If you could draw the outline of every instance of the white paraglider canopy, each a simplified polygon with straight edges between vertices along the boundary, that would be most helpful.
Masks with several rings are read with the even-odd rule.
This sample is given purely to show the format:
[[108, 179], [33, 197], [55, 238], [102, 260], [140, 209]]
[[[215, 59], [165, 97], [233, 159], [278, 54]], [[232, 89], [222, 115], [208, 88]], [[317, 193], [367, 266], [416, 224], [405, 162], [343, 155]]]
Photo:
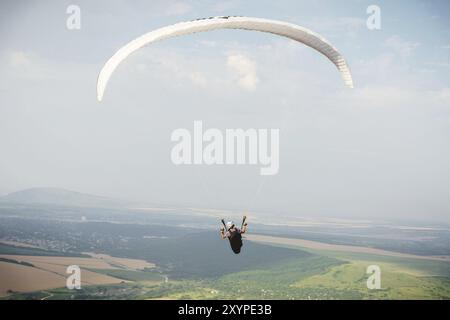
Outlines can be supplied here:
[[316, 50], [327, 57], [338, 69], [345, 83], [348, 87], [353, 88], [353, 80], [348, 66], [343, 57], [334, 46], [321, 36], [303, 27], [290, 23], [265, 19], [248, 17], [227, 16], [225, 17], [214, 17], [175, 24], [149, 32], [139, 37], [122, 47], [106, 62], [99, 75], [97, 85], [97, 98], [101, 102], [108, 82], [112, 74], [119, 64], [131, 54], [144, 46], [154, 42], [172, 37], [195, 33], [220, 29], [240, 29], [264, 32], [286, 37], [304, 44]]

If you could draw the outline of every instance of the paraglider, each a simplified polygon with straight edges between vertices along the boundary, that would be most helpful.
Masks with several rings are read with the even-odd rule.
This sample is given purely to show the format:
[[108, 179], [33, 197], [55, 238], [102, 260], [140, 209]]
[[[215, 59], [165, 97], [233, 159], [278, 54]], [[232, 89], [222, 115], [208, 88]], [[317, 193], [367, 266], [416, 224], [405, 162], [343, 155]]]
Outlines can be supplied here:
[[243, 245], [242, 238], [242, 234], [246, 233], [248, 226], [246, 222], [246, 216], [244, 216], [242, 223], [241, 228], [236, 227], [236, 225], [232, 221], [226, 222], [222, 219], [223, 226], [220, 230], [220, 233], [222, 240], [227, 239], [229, 240], [231, 248], [235, 254], [239, 254]]
[[337, 68], [347, 86], [353, 89], [353, 80], [348, 66], [343, 57], [335, 47], [321, 36], [314, 32], [305, 28], [291, 23], [266, 19], [258, 18], [235, 16], [222, 16], [177, 23], [147, 33], [133, 40], [122, 47], [106, 62], [99, 74], [97, 84], [97, 98], [100, 102], [103, 98], [106, 87], [110, 78], [117, 66], [131, 54], [141, 48], [151, 43], [173, 37], [202, 32], [220, 29], [241, 29], [269, 33], [289, 38], [304, 44], [316, 50], [327, 57]]
[[[122, 62], [130, 55], [141, 48], [152, 43], [173, 37], [196, 33], [222, 29], [238, 29], [263, 32], [272, 34], [288, 38], [303, 44], [312, 48], [326, 57], [336, 66], [346, 86], [353, 89], [353, 80], [349, 67], [340, 52], [330, 43], [320, 35], [306, 28], [291, 23], [280, 21], [258, 18], [238, 16], [219, 16], [178, 23], [157, 29], [149, 32], [133, 40], [122, 47], [109, 59], [100, 71], [97, 82], [97, 97], [98, 101], [102, 101], [108, 82], [118, 65]], [[241, 228], [236, 227], [233, 222], [226, 223], [222, 220], [223, 226], [220, 231], [221, 239], [229, 239], [232, 250], [235, 254], [239, 254], [243, 245], [242, 236], [247, 230], [246, 216], [244, 217]]]

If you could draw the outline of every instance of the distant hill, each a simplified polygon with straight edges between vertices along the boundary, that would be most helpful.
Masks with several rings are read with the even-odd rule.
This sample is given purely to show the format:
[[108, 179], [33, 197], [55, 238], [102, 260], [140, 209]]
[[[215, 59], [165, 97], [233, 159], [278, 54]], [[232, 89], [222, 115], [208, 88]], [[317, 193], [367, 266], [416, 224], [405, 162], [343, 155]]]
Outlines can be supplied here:
[[125, 206], [130, 204], [129, 202], [107, 198], [63, 189], [57, 188], [31, 188], [23, 190], [7, 194], [7, 195], [0, 197], [1, 202], [19, 203], [26, 204], [48, 204], [68, 206], [97, 207], [110, 207]]

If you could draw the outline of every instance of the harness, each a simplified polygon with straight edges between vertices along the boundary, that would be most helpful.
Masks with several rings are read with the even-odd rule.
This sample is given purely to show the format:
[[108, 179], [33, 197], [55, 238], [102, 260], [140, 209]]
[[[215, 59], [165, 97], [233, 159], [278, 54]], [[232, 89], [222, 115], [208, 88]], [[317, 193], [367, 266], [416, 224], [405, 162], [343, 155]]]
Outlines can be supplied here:
[[243, 245], [242, 240], [242, 236], [240, 231], [236, 230], [234, 231], [227, 231], [231, 234], [230, 235], [228, 238], [230, 243], [230, 245], [234, 253], [236, 254], [240, 253], [242, 245]]

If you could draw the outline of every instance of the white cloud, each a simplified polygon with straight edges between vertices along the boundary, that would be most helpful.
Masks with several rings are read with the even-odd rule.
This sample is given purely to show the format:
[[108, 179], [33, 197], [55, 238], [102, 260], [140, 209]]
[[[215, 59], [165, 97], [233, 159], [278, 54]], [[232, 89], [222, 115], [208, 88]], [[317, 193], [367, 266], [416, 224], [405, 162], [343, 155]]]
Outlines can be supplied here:
[[198, 43], [203, 46], [211, 48], [216, 47], [218, 43], [216, 42], [218, 41], [208, 40], [199, 40]]
[[437, 94], [433, 94], [433, 96], [436, 96], [438, 100], [443, 102], [448, 106], [450, 103], [450, 88], [444, 88], [437, 92]]
[[450, 62], [429, 62], [425, 63], [427, 66], [436, 67], [450, 67]]
[[8, 77], [25, 80], [41, 80], [53, 78], [57, 77], [57, 72], [49, 68], [47, 64], [52, 63], [41, 56], [32, 51], [13, 50], [8, 52], [0, 58], [0, 67], [2, 70], [2, 74], [5, 79]]
[[319, 25], [321, 30], [337, 31], [335, 30], [342, 31], [354, 28], [366, 28], [366, 20], [362, 18], [358, 17], [350, 17], [350, 16], [334, 18], [324, 17], [315, 17], [311, 17], [308, 24], [319, 27]]
[[212, 8], [213, 11], [219, 12], [223, 12], [234, 8], [237, 7], [238, 3], [238, 1], [230, 0], [226, 1], [222, 1], [214, 4]]
[[172, 3], [167, 7], [165, 11], [166, 15], [182, 15], [187, 13], [191, 11], [192, 7], [188, 4], [183, 2], [175, 2], [173, 3]]
[[326, 17], [311, 17], [306, 21], [302, 22], [305, 26], [309, 26], [312, 30], [316, 31], [327, 37], [344, 38], [354, 37], [361, 31], [366, 31], [366, 20], [362, 18], [358, 17], [353, 17], [347, 16], [345, 17], [334, 18]]
[[187, 82], [199, 87], [209, 87], [214, 79], [214, 74], [218, 73], [212, 71], [216, 65], [222, 65], [222, 61], [209, 61], [206, 59], [192, 58], [185, 54], [183, 49], [179, 51], [153, 48], [153, 50], [145, 52], [143, 51], [136, 54], [136, 56], [140, 62], [135, 65], [135, 71], [142, 77], [150, 77], [153, 75], [158, 75], [158, 80], [173, 84], [177, 83], [183, 85]]
[[340, 19], [339, 17], [335, 23], [337, 27], [350, 28], [364, 28], [366, 25], [366, 20], [361, 18], [351, 17], [341, 17]]
[[197, 71], [195, 71], [189, 74], [189, 78], [194, 84], [199, 86], [201, 87], [205, 87], [207, 84], [207, 80], [205, 76], [201, 73]]
[[31, 65], [31, 60], [29, 56], [29, 55], [22, 51], [13, 51], [12, 53], [11, 51], [9, 58], [11, 66], [16, 67], [20, 67], [27, 66]]
[[420, 44], [416, 42], [407, 41], [403, 39], [399, 36], [395, 35], [390, 37], [385, 41], [385, 45], [389, 48], [393, 49], [394, 51], [402, 57], [407, 57], [411, 55], [414, 51]]
[[227, 66], [234, 71], [237, 77], [237, 84], [242, 88], [250, 91], [256, 89], [257, 84], [259, 80], [256, 73], [256, 63], [249, 58], [241, 54], [234, 54], [228, 56], [227, 61]]

